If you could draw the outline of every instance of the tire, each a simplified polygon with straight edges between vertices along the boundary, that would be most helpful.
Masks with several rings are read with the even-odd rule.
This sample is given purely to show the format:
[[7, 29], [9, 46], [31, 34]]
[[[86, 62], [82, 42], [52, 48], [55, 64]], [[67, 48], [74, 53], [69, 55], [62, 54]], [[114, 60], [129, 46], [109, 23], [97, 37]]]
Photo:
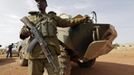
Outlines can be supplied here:
[[96, 60], [96, 59], [97, 58], [86, 61], [82, 63], [81, 62], [77, 62], [80, 67], [83, 68], [91, 68], [94, 64]]
[[62, 48], [61, 53], [58, 57], [60, 70], [60, 74], [58, 75], [70, 75], [71, 73], [71, 69], [70, 58], [67, 52], [63, 49]]

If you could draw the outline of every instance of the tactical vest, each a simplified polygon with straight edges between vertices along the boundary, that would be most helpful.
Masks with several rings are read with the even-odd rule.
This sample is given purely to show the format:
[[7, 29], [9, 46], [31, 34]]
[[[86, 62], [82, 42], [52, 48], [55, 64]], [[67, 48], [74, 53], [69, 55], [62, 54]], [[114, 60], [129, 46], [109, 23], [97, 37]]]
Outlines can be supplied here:
[[[45, 41], [46, 39], [49, 49], [53, 51], [53, 50], [56, 51], [57, 54], [60, 54], [59, 42], [58, 42], [56, 34], [57, 34], [57, 31], [56, 24], [55, 20], [51, 19], [50, 17], [46, 15], [47, 16], [43, 16], [39, 14], [40, 15], [36, 14], [38, 15], [32, 15], [28, 16], [28, 19], [34, 24], [32, 25], [36, 25], [35, 26], [44, 39]], [[44, 56], [44, 55], [39, 44], [38, 43], [32, 51], [32, 53], [28, 53], [27, 55], [29, 56], [26, 58], [30, 59], [34, 59], [47, 58], [45, 57]], [[29, 41], [30, 43], [30, 39], [31, 40], [35, 37], [30, 37]]]
[[46, 15], [32, 15], [34, 16], [30, 16], [28, 17], [30, 21], [34, 23], [35, 26], [39, 31], [42, 35], [44, 37], [55, 37], [57, 33], [56, 22], [48, 16]]

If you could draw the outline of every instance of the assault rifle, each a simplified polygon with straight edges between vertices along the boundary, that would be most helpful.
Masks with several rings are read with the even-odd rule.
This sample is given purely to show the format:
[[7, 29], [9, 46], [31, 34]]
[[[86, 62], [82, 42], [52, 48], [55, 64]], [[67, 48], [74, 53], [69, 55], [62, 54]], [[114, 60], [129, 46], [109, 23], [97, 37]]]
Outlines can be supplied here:
[[[43, 52], [47, 59], [50, 64], [51, 68], [55, 71], [53, 72], [58, 72], [58, 67], [57, 69], [55, 62], [54, 64], [54, 60], [55, 60], [50, 51], [47, 44], [46, 40], [44, 40], [36, 28], [37, 27], [34, 27], [33, 23], [31, 23], [27, 17], [23, 17], [21, 20], [29, 29], [30, 27], [30, 30], [33, 34], [35, 38], [34, 40], [33, 38], [32, 44], [33, 42], [35, 46], [35, 43], [39, 43], [39, 45], [40, 45]], [[32, 48], [31, 47], [31, 49], [32, 49]]]

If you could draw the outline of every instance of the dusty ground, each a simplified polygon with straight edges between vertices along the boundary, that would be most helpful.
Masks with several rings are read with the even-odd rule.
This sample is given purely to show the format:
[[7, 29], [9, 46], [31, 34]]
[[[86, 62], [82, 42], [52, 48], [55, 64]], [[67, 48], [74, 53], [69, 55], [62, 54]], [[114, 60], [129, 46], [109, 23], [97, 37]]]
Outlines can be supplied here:
[[[79, 67], [75, 66], [74, 66], [72, 70], [72, 74], [70, 75], [134, 75], [134, 48], [128, 48], [130, 49], [124, 48], [120, 50], [118, 49], [119, 50], [114, 50], [108, 54], [106, 55], [100, 56], [102, 57], [97, 58], [97, 60], [95, 64], [92, 68], [80, 69]], [[20, 67], [18, 62], [19, 62], [18, 58], [15, 57], [11, 59], [6, 59], [2, 54], [0, 57], [0, 75], [28, 75], [27, 68], [28, 67]]]

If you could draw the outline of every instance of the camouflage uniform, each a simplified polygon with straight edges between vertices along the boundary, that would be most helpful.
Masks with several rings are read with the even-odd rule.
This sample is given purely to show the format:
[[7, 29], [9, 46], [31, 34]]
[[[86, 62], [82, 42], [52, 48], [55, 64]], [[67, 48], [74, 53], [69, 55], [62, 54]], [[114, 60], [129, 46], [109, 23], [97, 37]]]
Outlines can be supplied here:
[[[45, 15], [49, 17], [51, 22], [50, 23], [50, 24], [44, 27], [41, 26], [41, 22], [42, 24], [45, 20], [42, 14], [38, 12], [31, 12], [29, 16], [28, 15], [28, 19], [36, 26], [39, 31], [39, 32], [43, 32], [45, 34], [41, 34], [43, 35], [43, 39], [47, 41], [48, 47], [51, 51], [52, 55], [54, 56], [56, 60], [58, 60], [57, 57], [60, 53], [60, 49], [58, 39], [56, 35], [57, 33], [57, 27], [56, 29], [57, 25], [59, 27], [65, 27], [74, 26], [84, 21], [84, 18], [72, 19], [68, 20], [70, 19], [62, 19], [54, 14], [47, 14]], [[28, 63], [30, 75], [43, 75], [44, 70], [44, 66], [48, 71], [48, 74], [51, 75], [61, 75], [57, 73], [57, 74], [52, 71], [49, 67], [49, 64], [46, 58], [43, 53], [39, 44], [37, 44], [34, 48], [31, 53], [27, 53], [27, 59], [29, 59], [29, 63]], [[29, 39], [28, 41], [28, 45], [34, 37], [30, 36], [32, 35], [28, 28], [25, 26], [23, 26], [22, 30], [21, 28], [20, 38], [23, 39], [27, 38]], [[58, 62], [57, 65], [59, 65]], [[58, 61], [53, 61], [56, 62]]]

